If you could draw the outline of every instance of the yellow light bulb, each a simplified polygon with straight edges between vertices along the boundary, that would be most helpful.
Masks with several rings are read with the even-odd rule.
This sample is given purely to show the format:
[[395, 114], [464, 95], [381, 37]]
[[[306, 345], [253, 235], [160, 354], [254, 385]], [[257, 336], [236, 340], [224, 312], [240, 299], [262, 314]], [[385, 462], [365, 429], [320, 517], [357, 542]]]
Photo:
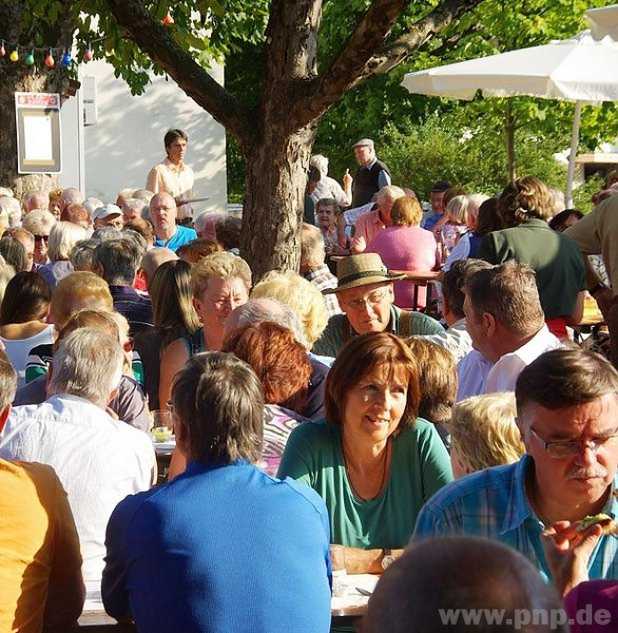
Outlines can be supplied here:
[[18, 61], [19, 57], [17, 50], [15, 50], [11, 52], [9, 58], [12, 62], [14, 62]]

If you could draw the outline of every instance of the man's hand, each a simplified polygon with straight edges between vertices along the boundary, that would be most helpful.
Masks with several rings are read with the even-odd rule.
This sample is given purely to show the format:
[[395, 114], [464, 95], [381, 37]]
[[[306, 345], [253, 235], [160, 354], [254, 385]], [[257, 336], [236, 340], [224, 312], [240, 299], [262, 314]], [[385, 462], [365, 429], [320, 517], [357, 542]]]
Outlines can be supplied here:
[[350, 249], [351, 254], [355, 254], [362, 253], [366, 250], [367, 246], [366, 240], [361, 234], [360, 236], [354, 237], [351, 242]]
[[582, 532], [577, 530], [577, 524], [567, 521], [561, 521], [554, 524], [542, 533], [542, 541], [547, 561], [556, 586], [563, 596], [580, 583], [588, 579], [588, 563], [590, 556], [602, 533], [601, 525], [594, 525]]
[[346, 191], [350, 190], [352, 185], [353, 179], [351, 175], [349, 173], [349, 169], [346, 169], [346, 171], [342, 179], [343, 187], [344, 190]]

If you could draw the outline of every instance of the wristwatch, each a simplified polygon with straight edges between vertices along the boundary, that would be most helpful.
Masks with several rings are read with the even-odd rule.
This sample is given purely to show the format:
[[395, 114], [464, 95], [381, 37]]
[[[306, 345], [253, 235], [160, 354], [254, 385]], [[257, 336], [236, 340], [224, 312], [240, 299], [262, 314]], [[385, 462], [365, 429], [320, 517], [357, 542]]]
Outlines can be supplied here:
[[381, 562], [382, 569], [385, 570], [395, 561], [395, 557], [392, 554], [392, 550], [387, 548], [383, 549], [383, 554]]

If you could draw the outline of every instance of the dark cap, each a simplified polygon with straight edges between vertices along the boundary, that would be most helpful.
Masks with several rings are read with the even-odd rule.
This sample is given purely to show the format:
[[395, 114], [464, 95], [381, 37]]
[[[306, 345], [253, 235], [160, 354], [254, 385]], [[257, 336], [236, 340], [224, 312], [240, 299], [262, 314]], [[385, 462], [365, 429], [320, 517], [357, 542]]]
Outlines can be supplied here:
[[431, 192], [444, 192], [448, 190], [451, 186], [450, 182], [446, 181], [438, 181], [434, 183], [432, 187]]

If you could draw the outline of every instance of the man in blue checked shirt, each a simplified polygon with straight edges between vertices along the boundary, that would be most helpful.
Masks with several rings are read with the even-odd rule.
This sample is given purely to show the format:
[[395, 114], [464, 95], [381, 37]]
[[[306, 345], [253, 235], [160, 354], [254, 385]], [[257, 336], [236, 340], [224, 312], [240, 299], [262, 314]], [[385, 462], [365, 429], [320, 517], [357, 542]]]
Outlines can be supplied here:
[[[527, 453], [518, 463], [483, 470], [447, 485], [429, 500], [419, 515], [413, 539], [452, 535], [476, 535], [498, 540], [522, 553], [547, 577], [551, 576], [544, 554], [540, 536], [544, 529], [559, 521], [578, 521], [589, 515], [600, 513], [618, 516], [617, 482], [618, 452], [618, 372], [601, 356], [582, 350], [559, 349], [544, 353], [523, 370], [518, 379], [516, 389], [518, 422]], [[590, 579], [618, 579], [618, 537], [606, 535], [601, 536], [589, 560], [588, 571]]]

